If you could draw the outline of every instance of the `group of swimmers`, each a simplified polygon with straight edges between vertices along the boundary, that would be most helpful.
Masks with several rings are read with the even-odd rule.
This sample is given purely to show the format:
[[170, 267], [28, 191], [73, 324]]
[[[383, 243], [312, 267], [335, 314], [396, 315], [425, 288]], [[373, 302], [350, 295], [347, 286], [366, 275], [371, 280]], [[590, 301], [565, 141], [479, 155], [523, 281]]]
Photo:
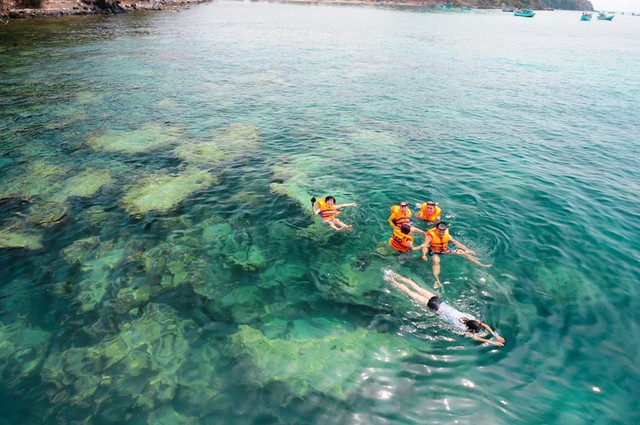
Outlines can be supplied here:
[[[423, 261], [427, 261], [427, 255], [432, 258], [432, 271], [434, 278], [434, 288], [443, 288], [439, 278], [440, 270], [440, 255], [454, 254], [462, 256], [471, 262], [481, 267], [491, 267], [491, 264], [482, 264], [475, 256], [475, 252], [456, 240], [450, 235], [447, 223], [441, 220], [442, 209], [433, 201], [429, 201], [422, 204], [416, 204], [416, 208], [420, 208], [418, 218], [426, 222], [430, 227], [426, 232], [412, 225], [412, 214], [406, 201], [392, 207], [388, 221], [394, 231], [389, 241], [389, 245], [400, 253], [421, 250]], [[500, 346], [504, 346], [504, 338], [495, 333], [491, 327], [469, 314], [460, 312], [453, 307], [441, 301], [439, 297], [423, 288], [411, 280], [401, 276], [389, 269], [384, 269], [384, 279], [405, 294], [415, 302], [433, 311], [446, 321], [464, 331], [466, 335], [478, 341]], [[342, 204], [337, 205], [334, 196], [328, 196], [323, 199], [311, 198], [312, 208], [314, 215], [319, 215], [323, 223], [327, 224], [337, 231], [350, 230], [352, 226], [346, 224], [337, 218], [341, 209], [347, 207], [358, 206], [354, 203]], [[418, 233], [424, 237], [424, 243], [415, 247], [413, 234]], [[491, 340], [483, 338], [476, 334], [485, 330], [492, 336]], [[451, 241], [457, 247], [453, 249], [448, 247]]]

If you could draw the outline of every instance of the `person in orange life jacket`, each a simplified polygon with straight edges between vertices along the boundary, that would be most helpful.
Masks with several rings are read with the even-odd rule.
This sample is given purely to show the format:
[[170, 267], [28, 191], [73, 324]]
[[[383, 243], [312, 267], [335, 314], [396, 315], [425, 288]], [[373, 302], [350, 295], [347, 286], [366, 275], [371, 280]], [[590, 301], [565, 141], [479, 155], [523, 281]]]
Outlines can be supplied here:
[[[429, 230], [426, 235], [422, 250], [422, 260], [427, 261], [427, 254], [433, 257], [432, 271], [435, 279], [434, 288], [443, 288], [439, 279], [440, 269], [440, 255], [453, 254], [459, 255], [464, 257], [471, 262], [482, 267], [491, 267], [491, 264], [486, 265], [481, 263], [475, 256], [475, 252], [450, 236], [447, 224], [441, 221], [437, 223], [435, 227]], [[448, 242], [452, 242], [458, 248], [451, 250], [448, 246]]]
[[412, 214], [408, 206], [408, 202], [401, 202], [399, 206], [395, 205], [391, 207], [391, 214], [388, 219], [389, 224], [394, 228], [399, 229], [404, 224], [408, 224], [411, 230], [410, 234], [415, 232], [423, 235], [427, 234], [425, 232], [417, 228], [412, 225]]
[[394, 228], [393, 234], [389, 241], [390, 246], [402, 253], [407, 251], [414, 250], [412, 251], [423, 249], [423, 245], [415, 246], [414, 248], [413, 244], [414, 238], [410, 235], [411, 231], [411, 226], [408, 224], [402, 224], [400, 228]]
[[[396, 273], [388, 268], [384, 268], [383, 273], [384, 279], [406, 295], [413, 301], [422, 307], [425, 307], [437, 314], [444, 320], [465, 333], [465, 335], [479, 342], [492, 344], [500, 347], [504, 346], [505, 339], [499, 335], [487, 324], [477, 319], [470, 314], [459, 311], [454, 307], [441, 300], [437, 295], [421, 287], [415, 282]], [[486, 331], [492, 336], [488, 339], [476, 334]]]
[[432, 201], [427, 202], [422, 204], [416, 203], [416, 208], [420, 208], [420, 211], [418, 215], [419, 218], [430, 223], [438, 223], [441, 219], [441, 209], [436, 203]]
[[335, 205], [335, 198], [332, 196], [328, 196], [322, 200], [317, 200], [318, 204], [316, 207], [316, 198], [312, 196], [311, 200], [313, 212], [321, 217], [323, 223], [327, 223], [336, 231], [349, 230], [353, 227], [344, 223], [336, 217], [340, 214], [339, 209], [358, 205], [355, 203], [343, 204], [339, 205]]

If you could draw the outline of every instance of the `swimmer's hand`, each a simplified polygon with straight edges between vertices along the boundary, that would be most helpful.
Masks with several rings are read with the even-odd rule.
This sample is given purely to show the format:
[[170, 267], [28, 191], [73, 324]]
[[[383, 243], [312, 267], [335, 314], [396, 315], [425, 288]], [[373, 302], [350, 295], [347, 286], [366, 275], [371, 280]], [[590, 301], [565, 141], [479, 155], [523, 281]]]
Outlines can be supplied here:
[[311, 202], [313, 205], [316, 201], [316, 198], [314, 197], [315, 196], [311, 197]]
[[489, 340], [488, 342], [499, 347], [503, 347], [505, 342], [503, 338], [501, 337], [499, 337], [495, 340]]
[[503, 346], [505, 342], [505, 339], [499, 335], [498, 334], [494, 334], [495, 337], [497, 341], [501, 343], [502, 345], [500, 346]]

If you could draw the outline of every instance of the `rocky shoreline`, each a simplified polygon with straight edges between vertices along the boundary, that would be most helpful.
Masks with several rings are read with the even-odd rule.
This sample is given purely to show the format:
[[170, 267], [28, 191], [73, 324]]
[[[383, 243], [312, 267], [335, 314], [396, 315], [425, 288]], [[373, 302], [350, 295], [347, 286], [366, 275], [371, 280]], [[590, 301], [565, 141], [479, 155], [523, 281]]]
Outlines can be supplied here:
[[[194, 4], [210, 2], [215, 0], [0, 0], [0, 19], [4, 21], [8, 19], [16, 19], [50, 17], [76, 15], [113, 14], [141, 10], [165, 10], [176, 9]], [[360, 0], [261, 0], [286, 3], [337, 4], [366, 4], [399, 7], [432, 7], [445, 4], [446, 0]], [[487, 0], [469, 0], [465, 1], [455, 1], [456, 7], [469, 7], [487, 9], [497, 8], [495, 2]], [[583, 0], [572, 0], [581, 4], [583, 10], [593, 10], [590, 2]], [[514, 0], [504, 0], [503, 5], [512, 4]], [[539, 2], [549, 0], [533, 0]]]
[[32, 18], [55, 17], [77, 15], [114, 14], [140, 10], [162, 10], [175, 9], [193, 4], [204, 3], [213, 0], [0, 0], [0, 17], [7, 19], [19, 19]]

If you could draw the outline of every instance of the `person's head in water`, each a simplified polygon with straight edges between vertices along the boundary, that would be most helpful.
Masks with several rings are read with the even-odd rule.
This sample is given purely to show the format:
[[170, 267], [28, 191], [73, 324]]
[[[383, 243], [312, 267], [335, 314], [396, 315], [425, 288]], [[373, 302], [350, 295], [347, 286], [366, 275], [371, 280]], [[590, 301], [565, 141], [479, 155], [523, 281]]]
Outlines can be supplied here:
[[440, 221], [435, 226], [437, 233], [441, 235], [444, 235], [448, 227], [447, 223]]
[[426, 203], [426, 212], [429, 214], [431, 214], [435, 212], [436, 208], [436, 203], [433, 201], [429, 201], [427, 202]]
[[483, 328], [482, 323], [476, 320], [470, 320], [464, 317], [460, 319], [461, 322], [466, 325], [467, 329], [471, 332], [476, 333], [482, 330]]
[[411, 231], [411, 226], [407, 224], [403, 224], [400, 228], [401, 232], [404, 234], [409, 234]]
[[404, 212], [402, 213], [406, 212], [406, 211], [408, 207], [408, 203], [404, 201], [399, 204], [400, 208], [400, 211]]
[[336, 201], [334, 197], [332, 196], [327, 196], [325, 199], [325, 203], [330, 206], [334, 205]]

